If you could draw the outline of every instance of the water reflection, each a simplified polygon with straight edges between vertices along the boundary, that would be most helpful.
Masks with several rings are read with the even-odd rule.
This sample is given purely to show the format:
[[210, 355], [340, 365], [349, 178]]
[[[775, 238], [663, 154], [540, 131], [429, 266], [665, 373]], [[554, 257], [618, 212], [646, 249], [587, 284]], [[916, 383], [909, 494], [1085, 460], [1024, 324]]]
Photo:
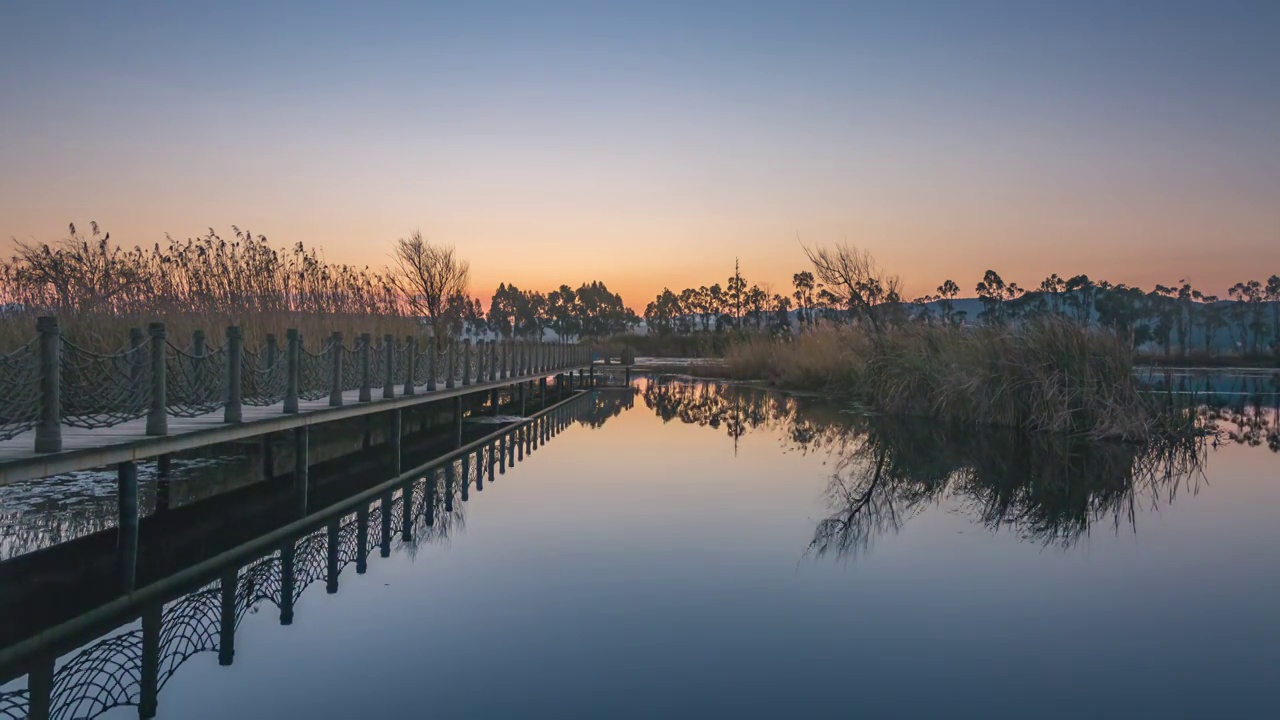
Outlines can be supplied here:
[[[389, 558], [393, 552], [414, 556], [428, 546], [447, 544], [453, 535], [465, 529], [467, 506], [487, 484], [495, 484], [518, 457], [523, 461], [573, 423], [595, 428], [635, 402], [633, 392], [587, 393], [415, 479], [380, 493], [375, 500], [359, 503], [289, 539], [249, 554], [251, 559], [208, 571], [199, 588], [162, 600], [147, 601], [133, 608], [129, 619], [96, 641], [97, 629], [67, 630], [70, 623], [53, 633], [55, 637], [17, 653], [12, 648], [0, 650], [0, 718], [93, 718], [121, 706], [137, 706], [140, 717], [155, 717], [160, 691], [186, 661], [201, 653], [217, 653], [220, 666], [234, 663], [236, 630], [248, 614], [276, 611], [280, 625], [292, 625], [298, 600], [309, 588], [323, 586], [328, 594], [338, 592], [343, 574], [354, 564], [356, 574], [364, 574], [372, 557]], [[34, 636], [47, 628], [31, 627], [27, 636]], [[73, 637], [76, 632], [94, 633], [88, 637]]]
[[989, 531], [1011, 531], [1022, 539], [1048, 546], [1071, 547], [1099, 524], [1136, 531], [1140, 510], [1171, 504], [1180, 493], [1196, 493], [1204, 482], [1202, 470], [1208, 451], [1223, 444], [1242, 443], [1280, 449], [1274, 396], [1255, 394], [1224, 407], [1201, 406], [1198, 411], [1202, 435], [1173, 442], [1131, 445], [976, 428], [946, 427], [918, 420], [906, 421], [842, 411], [827, 404], [733, 384], [662, 378], [644, 388], [644, 402], [661, 418], [721, 430], [736, 443], [746, 433], [759, 429], [780, 435], [793, 451], [829, 453], [833, 470], [826, 493], [830, 514], [816, 525], [808, 551], [810, 555], [843, 557], [868, 549], [878, 536], [899, 531], [910, 518], [941, 504], [957, 505]]

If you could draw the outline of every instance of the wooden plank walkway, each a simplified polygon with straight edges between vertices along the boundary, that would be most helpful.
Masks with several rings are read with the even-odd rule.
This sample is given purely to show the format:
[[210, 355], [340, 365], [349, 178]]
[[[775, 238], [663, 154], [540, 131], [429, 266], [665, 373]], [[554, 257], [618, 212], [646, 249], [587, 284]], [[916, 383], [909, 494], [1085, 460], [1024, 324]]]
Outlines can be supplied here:
[[62, 426], [63, 451], [41, 455], [34, 452], [34, 431], [28, 431], [0, 443], [0, 486], [25, 480], [148, 458], [209, 445], [256, 437], [268, 433], [389, 411], [517, 385], [589, 368], [581, 365], [445, 389], [428, 392], [425, 385], [416, 387], [414, 395], [403, 395], [399, 386], [396, 397], [384, 400], [378, 387], [371, 402], [359, 402], [359, 390], [350, 390], [343, 393], [343, 407], [330, 407], [328, 395], [318, 400], [299, 400], [299, 413], [283, 414], [283, 403], [259, 407], [243, 406], [241, 424], [223, 423], [223, 409], [193, 418], [168, 417], [168, 436], [149, 436], [145, 434], [146, 417], [111, 427], [91, 430]]

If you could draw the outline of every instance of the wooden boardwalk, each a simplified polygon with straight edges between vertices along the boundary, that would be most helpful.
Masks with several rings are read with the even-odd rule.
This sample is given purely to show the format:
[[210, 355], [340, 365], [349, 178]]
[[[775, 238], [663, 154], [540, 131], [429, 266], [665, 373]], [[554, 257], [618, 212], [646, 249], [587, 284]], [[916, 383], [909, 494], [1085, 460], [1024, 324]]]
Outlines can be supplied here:
[[427, 391], [426, 386], [417, 387], [412, 395], [399, 394], [391, 399], [376, 397], [370, 402], [359, 402], [359, 389], [343, 392], [343, 406], [331, 408], [328, 396], [314, 401], [300, 400], [298, 414], [284, 414], [282, 402], [260, 407], [243, 406], [241, 423], [224, 423], [222, 409], [192, 418], [168, 417], [168, 435], [151, 437], [145, 434], [146, 421], [144, 417], [111, 427], [91, 430], [62, 426], [63, 450], [57, 453], [39, 454], [34, 452], [34, 430], [25, 432], [0, 443], [0, 486], [25, 480], [148, 458], [209, 445], [256, 437], [264, 434], [410, 407], [518, 385], [587, 369], [588, 364], [538, 372], [527, 375]]

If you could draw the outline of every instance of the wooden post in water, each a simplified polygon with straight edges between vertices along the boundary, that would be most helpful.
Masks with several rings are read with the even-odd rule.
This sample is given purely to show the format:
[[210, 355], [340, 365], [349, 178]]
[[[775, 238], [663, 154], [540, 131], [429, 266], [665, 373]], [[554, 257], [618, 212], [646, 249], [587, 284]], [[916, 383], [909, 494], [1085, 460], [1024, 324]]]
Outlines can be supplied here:
[[462, 419], [463, 407], [461, 395], [453, 397], [453, 446], [455, 449], [462, 446], [462, 433], [463, 423]]
[[499, 398], [499, 391], [496, 387], [490, 390], [490, 398], [491, 414], [496, 418], [499, 414], [500, 409]]
[[141, 613], [142, 635], [142, 644], [140, 678], [140, 694], [138, 708], [138, 714], [140, 718], [148, 719], [157, 716], [158, 704], [160, 654], [160, 644], [163, 620], [162, 606], [158, 601], [145, 607]]
[[286, 387], [283, 408], [284, 413], [297, 413], [299, 404], [299, 392], [301, 361], [301, 339], [297, 328], [288, 328], [286, 334]]
[[166, 345], [167, 333], [164, 323], [150, 323], [148, 328], [151, 346], [151, 402], [146, 424], [146, 436], [160, 436], [167, 435], [166, 358]]
[[40, 396], [39, 417], [35, 437], [35, 452], [41, 453], [61, 452], [62, 446], [60, 419], [60, 393], [61, 337], [56, 317], [44, 316], [37, 319], [37, 328], [39, 335], [39, 368]]
[[371, 384], [372, 378], [371, 333], [362, 333], [360, 337], [360, 355], [359, 359], [361, 371], [361, 383], [359, 397], [359, 402], [372, 402], [372, 391]]
[[170, 484], [171, 480], [171, 458], [169, 454], [157, 456], [156, 465], [157, 478], [156, 485], [156, 514], [166, 511], [170, 508], [171, 492]]
[[415, 376], [417, 352], [417, 338], [413, 335], [407, 335], [406, 340], [405, 377], [403, 394], [406, 396], [411, 396], [415, 394]]
[[237, 615], [237, 595], [238, 575], [237, 570], [233, 568], [223, 573], [220, 578], [220, 620], [218, 650], [218, 662], [220, 666], [227, 667], [232, 665], [235, 653], [235, 634]]
[[542, 376], [539, 380], [539, 400], [540, 402], [539, 409], [545, 409], [547, 397], [547, 378]]
[[329, 407], [341, 407], [343, 403], [343, 363], [344, 357], [343, 334], [339, 331], [334, 331], [331, 336], [330, 346], [329, 350], [331, 355], [331, 370]]
[[242, 419], [242, 375], [243, 339], [241, 328], [237, 326], [230, 326], [226, 330], [227, 364], [228, 381], [226, 403], [224, 410], [224, 423], [240, 423]]
[[298, 517], [307, 515], [308, 500], [309, 446], [309, 426], [302, 426], [294, 429], [294, 465], [293, 488]]
[[135, 588], [138, 545], [138, 489], [136, 464], [131, 461], [120, 462], [117, 468], [118, 478], [117, 566], [119, 573], [119, 584], [123, 592], [130, 592]]
[[402, 473], [402, 452], [403, 418], [401, 408], [396, 408], [390, 412], [390, 445], [392, 456], [392, 462], [394, 474], [398, 476]]

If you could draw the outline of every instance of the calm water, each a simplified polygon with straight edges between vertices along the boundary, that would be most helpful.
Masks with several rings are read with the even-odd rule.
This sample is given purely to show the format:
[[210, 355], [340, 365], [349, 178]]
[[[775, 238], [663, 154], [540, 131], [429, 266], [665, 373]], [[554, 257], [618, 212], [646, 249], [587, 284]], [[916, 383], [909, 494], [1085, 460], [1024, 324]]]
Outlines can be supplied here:
[[[337, 593], [326, 594], [323, 580], [299, 594], [288, 626], [271, 600], [253, 602], [237, 626], [233, 665], [219, 666], [218, 652], [195, 653], [164, 680], [158, 718], [565, 717], [1246, 718], [1280, 718], [1280, 456], [1266, 445], [1275, 433], [1273, 414], [1263, 413], [1245, 437], [1221, 436], [1216, 444], [1156, 451], [1035, 442], [990, 434], [972, 435], [857, 418], [827, 406], [746, 390], [677, 382], [642, 386], [638, 397], [587, 424], [576, 422], [447, 514], [442, 506], [411, 543], [395, 538], [388, 558], [370, 555], [366, 574], [344, 564]], [[137, 717], [137, 708], [121, 706], [99, 717]]]

